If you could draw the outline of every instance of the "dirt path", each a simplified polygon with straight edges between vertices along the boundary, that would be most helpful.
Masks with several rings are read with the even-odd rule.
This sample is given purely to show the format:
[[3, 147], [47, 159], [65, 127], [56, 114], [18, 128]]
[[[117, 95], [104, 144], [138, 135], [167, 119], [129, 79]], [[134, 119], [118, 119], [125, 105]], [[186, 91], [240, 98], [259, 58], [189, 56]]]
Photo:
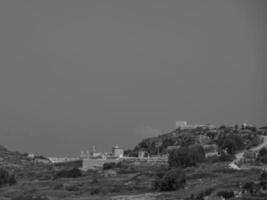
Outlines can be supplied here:
[[[238, 163], [243, 157], [245, 151], [241, 151], [243, 152], [239, 152], [235, 155], [236, 159], [229, 164], [229, 167], [233, 169], [240, 170], [241, 168], [235, 163]], [[250, 149], [250, 150], [256, 152], [254, 151], [259, 151], [261, 149], [265, 146], [267, 146], [267, 136], [260, 136], [263, 138], [263, 142], [259, 145]]]

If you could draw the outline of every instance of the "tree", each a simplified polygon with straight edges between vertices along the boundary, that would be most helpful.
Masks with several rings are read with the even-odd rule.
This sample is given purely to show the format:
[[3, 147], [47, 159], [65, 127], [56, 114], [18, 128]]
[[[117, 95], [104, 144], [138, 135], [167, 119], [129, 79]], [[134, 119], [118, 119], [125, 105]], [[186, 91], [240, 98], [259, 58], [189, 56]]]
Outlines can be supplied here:
[[168, 162], [170, 167], [175, 167], [173, 168], [182, 167], [187, 167], [196, 165], [199, 162], [201, 162], [205, 160], [205, 153], [203, 147], [199, 145], [193, 145], [189, 147], [182, 147], [178, 149], [171, 151], [169, 155]]
[[257, 157], [257, 161], [264, 162], [262, 163], [267, 163], [267, 149], [266, 148], [262, 148], [259, 152]]
[[54, 177], [54, 179], [61, 178], [61, 177], [68, 178], [74, 178], [82, 176], [82, 174], [81, 170], [80, 170], [77, 168], [72, 168], [74, 169], [66, 170], [62, 170], [56, 173]]
[[225, 134], [225, 133], [221, 135], [218, 138], [217, 142], [218, 146], [222, 149], [226, 149], [229, 154], [234, 154], [236, 151], [241, 150], [245, 147], [244, 146], [243, 140], [241, 136], [236, 134]]
[[220, 196], [226, 199], [233, 198], [234, 197], [234, 193], [231, 189], [230, 191], [221, 191], [217, 192], [217, 196], [219, 196], [220, 198]]
[[0, 168], [0, 186], [6, 184], [7, 184], [11, 185], [16, 183], [16, 180], [14, 175], [9, 173], [8, 171], [2, 168]]
[[181, 142], [181, 146], [185, 147], [189, 147], [190, 145], [194, 145], [196, 143], [196, 139], [195, 136], [191, 135], [186, 135], [182, 138]]
[[184, 186], [186, 182], [186, 179], [184, 171], [181, 169], [175, 168], [177, 169], [172, 169], [168, 171], [161, 177], [157, 177], [155, 183], [155, 188], [160, 190], [163, 191], [169, 191], [176, 190]]

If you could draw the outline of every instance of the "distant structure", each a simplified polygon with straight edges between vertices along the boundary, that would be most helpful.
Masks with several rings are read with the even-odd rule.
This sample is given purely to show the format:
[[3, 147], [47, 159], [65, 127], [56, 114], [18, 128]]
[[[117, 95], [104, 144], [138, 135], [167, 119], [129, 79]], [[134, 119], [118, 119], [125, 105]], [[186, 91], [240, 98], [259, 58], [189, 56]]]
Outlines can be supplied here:
[[189, 125], [187, 125], [187, 121], [176, 121], [176, 128], [185, 128]]
[[92, 151], [90, 153], [90, 157], [94, 158], [98, 157], [102, 157], [102, 154], [99, 152], [97, 152], [95, 146], [93, 146]]
[[144, 158], [146, 153], [144, 150], [139, 150], [138, 153], [138, 158]]
[[241, 126], [242, 129], [252, 128], [256, 127], [252, 124], [246, 123], [243, 123]]
[[112, 148], [112, 156], [119, 158], [123, 158], [124, 150], [121, 148], [116, 144], [115, 147]]
[[201, 128], [214, 129], [215, 127], [214, 125], [208, 124], [188, 124], [187, 121], [176, 121], [176, 129], [178, 129], [178, 128], [183, 130], [184, 129], [188, 129]]
[[27, 157], [31, 159], [34, 159], [35, 155], [33, 153], [29, 153]]
[[112, 152], [103, 153], [97, 152], [95, 146], [93, 146], [92, 150], [88, 156], [88, 154], [84, 154], [82, 150], [81, 156], [82, 162], [82, 170], [86, 170], [91, 169], [102, 167], [104, 163], [109, 162], [118, 162], [123, 159], [124, 150], [117, 145], [116, 145], [112, 148]]
[[83, 159], [107, 159], [111, 158], [114, 159], [119, 158], [123, 158], [124, 150], [117, 145], [115, 145], [112, 149], [112, 151], [107, 153], [108, 152], [103, 153], [99, 152], [98, 153], [95, 146], [93, 146], [91, 151], [81, 151], [80, 158]]

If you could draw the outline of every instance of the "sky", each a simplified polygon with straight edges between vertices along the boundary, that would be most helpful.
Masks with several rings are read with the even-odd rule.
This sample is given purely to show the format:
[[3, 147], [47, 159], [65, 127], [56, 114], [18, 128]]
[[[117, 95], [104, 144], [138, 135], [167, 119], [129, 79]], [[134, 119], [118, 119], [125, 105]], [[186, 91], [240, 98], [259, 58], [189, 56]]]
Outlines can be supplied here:
[[133, 1], [123, 0], [100, 0], [96, 1], [72, 0], [42, 0], [1, 0], [0, 5], [0, 143], [9, 149], [51, 156], [78, 156], [81, 150], [90, 150], [94, 144], [99, 151], [109, 151], [116, 144], [126, 149], [133, 147], [144, 138], [158, 135], [175, 128], [175, 121], [185, 120], [190, 123], [222, 125], [232, 125], [247, 122], [260, 126], [267, 125], [267, 83], [266, 79], [267, 71], [267, 2], [263, 0], [239, 0], [235, 1], [203, 0], [160, 1], [140, 0]]

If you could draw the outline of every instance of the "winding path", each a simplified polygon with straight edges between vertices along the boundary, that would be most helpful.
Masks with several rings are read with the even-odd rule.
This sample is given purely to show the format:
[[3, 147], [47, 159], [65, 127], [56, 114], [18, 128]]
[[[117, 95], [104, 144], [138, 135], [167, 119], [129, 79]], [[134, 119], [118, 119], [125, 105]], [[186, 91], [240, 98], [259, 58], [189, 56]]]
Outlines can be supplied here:
[[[245, 150], [241, 152], [239, 152], [235, 155], [236, 159], [232, 161], [229, 165], [230, 168], [238, 170], [242, 169], [235, 163], [239, 163], [237, 162], [240, 161], [244, 154]], [[267, 136], [260, 136], [263, 138], [263, 142], [259, 145], [250, 149], [250, 151], [254, 151], [252, 152], [258, 151], [264, 147], [267, 146]]]

